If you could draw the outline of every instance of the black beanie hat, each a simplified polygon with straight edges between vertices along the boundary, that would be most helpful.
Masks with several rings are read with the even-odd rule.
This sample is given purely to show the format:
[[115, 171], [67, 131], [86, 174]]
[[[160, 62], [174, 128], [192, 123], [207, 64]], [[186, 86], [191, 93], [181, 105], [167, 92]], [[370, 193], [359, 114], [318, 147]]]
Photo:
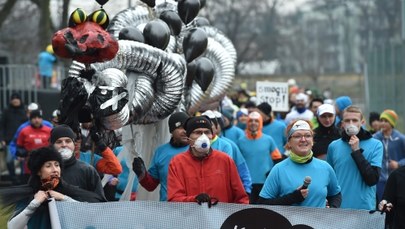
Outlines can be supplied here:
[[183, 112], [178, 112], [174, 113], [170, 116], [168, 121], [169, 129], [170, 133], [171, 133], [176, 129], [183, 126], [185, 122], [189, 117], [189, 116], [187, 113]]
[[19, 93], [15, 92], [11, 94], [10, 99], [10, 100], [17, 99], [21, 100], [21, 97]]
[[42, 111], [40, 110], [34, 110], [30, 112], [30, 119], [32, 119], [36, 117], [42, 118], [43, 117], [42, 115]]
[[196, 117], [191, 117], [185, 121], [187, 122], [184, 123], [184, 127], [186, 131], [186, 135], [189, 136], [190, 136], [192, 132], [196, 129], [201, 128], [206, 128], [210, 130], [212, 133], [212, 124], [210, 120], [207, 116], [198, 116]]
[[370, 112], [369, 117], [369, 123], [371, 126], [372, 122], [373, 122], [380, 119], [380, 114], [377, 112]]
[[48, 161], [58, 161], [61, 166], [62, 166], [62, 158], [60, 153], [56, 151], [57, 150], [52, 147], [45, 147], [32, 151], [30, 154], [27, 165], [33, 175], [37, 175], [44, 163]]
[[272, 109], [271, 105], [266, 102], [264, 102], [260, 104], [256, 107], [259, 109], [259, 110], [268, 116], [270, 116], [272, 111]]
[[75, 141], [76, 137], [76, 135], [70, 127], [64, 124], [57, 126], [52, 129], [50, 139], [51, 144], [54, 144], [57, 140], [58, 139], [62, 137], [68, 137]]

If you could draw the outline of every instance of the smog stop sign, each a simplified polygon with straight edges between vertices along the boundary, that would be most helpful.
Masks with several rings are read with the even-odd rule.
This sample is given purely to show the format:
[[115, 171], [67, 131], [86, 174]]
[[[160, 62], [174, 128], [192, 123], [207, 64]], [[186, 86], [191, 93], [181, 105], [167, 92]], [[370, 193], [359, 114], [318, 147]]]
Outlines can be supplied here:
[[289, 102], [288, 87], [288, 83], [278, 82], [261, 81], [257, 81], [256, 84], [256, 90], [257, 104], [259, 104], [263, 102], [266, 102], [271, 105], [273, 111], [275, 111], [284, 112], [289, 111]]

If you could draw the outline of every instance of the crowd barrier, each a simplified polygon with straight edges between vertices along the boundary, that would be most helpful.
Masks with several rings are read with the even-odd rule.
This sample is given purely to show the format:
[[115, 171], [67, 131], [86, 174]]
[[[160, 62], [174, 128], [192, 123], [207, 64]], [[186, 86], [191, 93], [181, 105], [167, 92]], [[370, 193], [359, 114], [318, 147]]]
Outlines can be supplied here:
[[378, 213], [371, 214], [367, 211], [363, 210], [330, 209], [288, 206], [246, 205], [220, 203], [210, 208], [205, 204], [200, 206], [196, 203], [183, 203], [148, 201], [133, 201], [98, 203], [70, 203], [57, 201], [55, 210], [57, 213], [56, 222], [60, 221], [60, 228], [67, 229], [75, 229], [80, 228], [84, 229], [145, 228], [208, 228], [212, 229], [219, 228], [245, 229], [254, 228], [271, 228], [275, 229], [284, 228], [314, 228], [325, 229], [329, 228], [352, 229], [375, 229], [384, 228], [384, 221], [385, 215]]

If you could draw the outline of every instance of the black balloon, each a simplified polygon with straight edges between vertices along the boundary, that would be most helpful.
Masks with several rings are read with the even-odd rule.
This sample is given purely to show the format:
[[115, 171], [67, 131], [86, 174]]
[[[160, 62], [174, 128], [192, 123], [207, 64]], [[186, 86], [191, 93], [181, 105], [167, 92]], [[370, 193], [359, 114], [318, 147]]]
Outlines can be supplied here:
[[208, 42], [208, 38], [207, 35], [204, 30], [197, 28], [192, 28], [186, 35], [183, 40], [183, 49], [186, 61], [189, 63], [193, 60], [199, 56], [206, 50]]
[[144, 35], [143, 34], [138, 28], [131, 26], [127, 27], [126, 27], [120, 30], [119, 35], [119, 40], [129, 40], [136, 41], [144, 43], [145, 41]]
[[187, 73], [185, 81], [185, 86], [191, 87], [192, 85], [192, 83], [195, 77], [196, 71], [196, 62], [194, 59], [193, 61], [187, 64]]
[[194, 19], [194, 23], [196, 27], [207, 26], [211, 25], [210, 24], [209, 20], [207, 18], [203, 17], [197, 17]]
[[170, 30], [167, 24], [163, 21], [159, 19], [148, 22], [145, 26], [143, 33], [145, 39], [145, 43], [157, 48], [164, 50], [167, 46], [169, 42], [170, 38]]
[[150, 7], [155, 7], [155, 0], [140, 0], [145, 3]]
[[107, 0], [95, 0], [101, 5], [103, 5], [109, 1]]
[[200, 9], [200, 1], [198, 0], [183, 0], [179, 1], [177, 6], [179, 15], [182, 21], [186, 24], [187, 24], [193, 20], [198, 14]]
[[163, 12], [162, 12], [159, 18], [168, 24], [169, 27], [172, 35], [176, 36], [180, 34], [182, 26], [182, 21], [178, 14], [176, 12], [172, 11], [165, 11]]
[[213, 79], [214, 75], [214, 67], [212, 63], [209, 59], [205, 57], [202, 57], [196, 60], [196, 67], [195, 80], [204, 92], [206, 91]]

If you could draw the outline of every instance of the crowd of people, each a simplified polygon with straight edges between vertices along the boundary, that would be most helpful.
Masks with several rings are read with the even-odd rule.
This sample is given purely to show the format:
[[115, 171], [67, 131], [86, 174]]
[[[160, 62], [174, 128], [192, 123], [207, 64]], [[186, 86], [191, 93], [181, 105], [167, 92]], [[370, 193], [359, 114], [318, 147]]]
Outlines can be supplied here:
[[[393, 109], [387, 109], [380, 113], [371, 112], [367, 118], [359, 107], [353, 104], [350, 97], [344, 96], [333, 99], [313, 98], [304, 92], [299, 92], [291, 96], [291, 110], [285, 113], [275, 112], [267, 102], [257, 104], [254, 99], [223, 105], [215, 110], [204, 110], [192, 115], [182, 111], [171, 114], [167, 123], [171, 136], [168, 142], [157, 147], [148, 166], [141, 157], [135, 157], [128, 168], [126, 160], [119, 160], [117, 156], [122, 149], [118, 130], [108, 136], [95, 125], [90, 113], [80, 114], [80, 131], [76, 132], [70, 127], [57, 121], [59, 113], [56, 109], [50, 122], [45, 121], [38, 103], [25, 106], [18, 93], [11, 94], [9, 107], [3, 111], [0, 121], [0, 140], [7, 155], [8, 174], [14, 186], [0, 189], [0, 204], [5, 208], [18, 205], [8, 223], [9, 228], [22, 228], [34, 225], [50, 225], [45, 200], [99, 202], [119, 200], [127, 184], [133, 183], [130, 200], [135, 200], [138, 184], [152, 192], [160, 185], [160, 201], [207, 203], [209, 208], [219, 202], [245, 204], [288, 205], [325, 208], [340, 208], [383, 211], [387, 213], [386, 224], [389, 228], [405, 228], [405, 201], [404, 194], [405, 136], [396, 129], [399, 117]], [[136, 180], [130, 183], [127, 176], [133, 171], [136, 175]], [[21, 165], [21, 175], [17, 175], [15, 165]], [[102, 181], [103, 177], [108, 179], [103, 188]]]

